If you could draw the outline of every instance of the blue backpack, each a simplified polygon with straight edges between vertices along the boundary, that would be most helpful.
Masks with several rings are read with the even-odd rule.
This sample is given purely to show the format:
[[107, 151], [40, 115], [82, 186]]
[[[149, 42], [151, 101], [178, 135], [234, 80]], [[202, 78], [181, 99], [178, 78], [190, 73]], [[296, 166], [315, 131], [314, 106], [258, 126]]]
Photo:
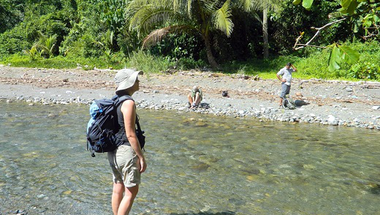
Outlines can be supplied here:
[[[117, 108], [123, 101], [128, 100], [132, 100], [131, 96], [122, 96], [120, 97], [116, 95], [111, 99], [105, 99], [95, 100], [90, 106], [90, 113], [91, 117], [87, 125], [87, 149], [90, 150], [92, 157], [95, 157], [95, 152], [100, 153], [114, 151], [117, 147], [123, 143], [123, 142], [115, 136], [120, 129], [117, 118]], [[144, 148], [145, 140], [144, 131], [142, 131], [138, 121], [138, 116], [136, 120], [137, 127], [136, 134], [139, 140], [141, 148]]]

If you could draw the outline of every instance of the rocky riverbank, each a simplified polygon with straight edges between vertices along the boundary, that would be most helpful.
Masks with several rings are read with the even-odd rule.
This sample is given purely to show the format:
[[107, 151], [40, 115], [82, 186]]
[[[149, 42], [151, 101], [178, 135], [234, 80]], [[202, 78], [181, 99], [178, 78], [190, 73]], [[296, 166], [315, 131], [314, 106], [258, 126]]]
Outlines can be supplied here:
[[[264, 121], [273, 121], [309, 123], [315, 123], [334, 126], [360, 127], [380, 130], [380, 82], [358, 82], [313, 80], [299, 80], [295, 74], [290, 97], [308, 103], [293, 110], [279, 108], [280, 83], [275, 77], [275, 70], [273, 74], [274, 80], [262, 80], [258, 77], [253, 77], [239, 74], [233, 75], [195, 71], [180, 71], [160, 74], [146, 74], [140, 77], [140, 90], [134, 96], [139, 108], [154, 109], [176, 110], [184, 113], [192, 111], [202, 113], [220, 115], [229, 115], [237, 117], [254, 117]], [[112, 96], [114, 87], [113, 80], [116, 71], [108, 70], [93, 70], [87, 71], [80, 69], [72, 69], [68, 70], [17, 68], [5, 66], [0, 66], [0, 98], [8, 102], [23, 101], [30, 103], [57, 104], [65, 104], [74, 103], [87, 104], [96, 99]], [[187, 95], [194, 84], [200, 86], [204, 93], [204, 99], [200, 108], [190, 110], [187, 106]], [[222, 97], [222, 91], [228, 91], [229, 97]]]

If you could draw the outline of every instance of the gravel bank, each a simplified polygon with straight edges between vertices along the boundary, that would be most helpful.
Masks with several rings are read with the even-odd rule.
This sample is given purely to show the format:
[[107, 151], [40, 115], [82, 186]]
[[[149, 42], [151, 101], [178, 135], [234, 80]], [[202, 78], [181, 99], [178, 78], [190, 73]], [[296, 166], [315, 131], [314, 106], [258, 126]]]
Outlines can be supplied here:
[[[202, 113], [220, 115], [229, 115], [237, 117], [255, 117], [265, 121], [273, 121], [311, 123], [315, 123], [333, 126], [340, 126], [359, 127], [380, 130], [380, 82], [360, 82], [309, 80], [299, 80], [296, 75], [292, 85], [291, 94], [292, 98], [310, 103], [292, 110], [281, 109], [278, 104], [280, 89], [280, 84], [278, 80], [265, 80], [243, 75], [227, 75], [215, 73], [192, 71], [188, 71], [171, 74], [149, 74], [141, 77], [140, 90], [134, 96], [139, 108], [154, 109], [176, 110], [185, 113], [191, 111]], [[113, 77], [116, 71], [104, 70], [96, 70], [86, 71], [79, 69], [64, 70], [19, 68], [0, 66], [0, 98], [8, 102], [23, 101], [30, 103], [57, 104], [65, 104], [74, 103], [87, 104], [95, 99], [113, 96]], [[186, 96], [194, 84], [201, 87], [205, 95], [202, 107], [195, 110], [188, 109]], [[222, 91], [228, 90], [230, 98], [222, 97]]]

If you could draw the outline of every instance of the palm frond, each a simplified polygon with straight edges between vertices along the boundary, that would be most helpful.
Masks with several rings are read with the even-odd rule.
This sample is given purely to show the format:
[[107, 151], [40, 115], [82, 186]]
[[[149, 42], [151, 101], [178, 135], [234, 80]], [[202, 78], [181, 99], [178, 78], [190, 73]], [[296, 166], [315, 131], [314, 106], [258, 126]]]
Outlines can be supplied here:
[[227, 0], [220, 9], [216, 10], [214, 14], [213, 15], [213, 23], [217, 29], [222, 30], [220, 31], [224, 32], [229, 38], [232, 33], [234, 25], [231, 18], [232, 14], [231, 8], [230, 6], [231, 0]]
[[281, 5], [282, 1], [280, 0], [266, 0], [266, 4], [265, 6], [269, 9], [275, 11], [279, 11], [281, 9]]
[[135, 14], [130, 21], [130, 27], [129, 25], [130, 30], [136, 29], [139, 34], [148, 32], [155, 27], [163, 24], [173, 17], [173, 13], [174, 11], [169, 8], [158, 8], [150, 6], [146, 6], [146, 7], [140, 10], [136, 13]]
[[254, 4], [253, 5], [254, 1], [252, 0], [239, 0], [240, 6], [244, 9], [242, 10], [249, 11], [253, 8]]
[[260, 22], [261, 25], [263, 25], [263, 20], [261, 16], [256, 12], [254, 12], [253, 15], [256, 20]]
[[185, 32], [192, 33], [197, 32], [197, 31], [194, 27], [186, 25], [179, 25], [175, 26], [170, 26], [152, 31], [149, 35], [144, 38], [142, 46], [143, 49], [154, 45], [158, 43], [157, 42], [161, 41], [164, 37], [171, 33], [181, 33]]
[[181, 9], [181, 0], [172, 0], [173, 8], [174, 11], [177, 11]]
[[142, 8], [147, 5], [150, 4], [149, 0], [133, 0], [135, 1], [131, 1], [128, 5], [125, 11], [126, 14], [125, 14], [127, 18], [133, 16], [134, 12], [135, 13]]
[[[139, 35], [147, 33], [158, 27], [161, 27], [169, 23], [179, 23], [189, 18], [183, 11], [186, 6], [184, 0], [135, 0], [137, 1], [132, 3], [127, 10], [130, 15], [129, 26], [129, 30], [136, 30]], [[144, 2], [148, 2], [148, 4], [143, 5]], [[175, 6], [178, 9], [174, 9]]]
[[125, 16], [127, 19], [131, 19], [138, 11], [143, 10], [148, 7], [149, 8], [155, 7], [159, 8], [163, 7], [168, 8], [172, 8], [173, 10], [174, 5], [173, 1], [174, 2], [179, 0], [132, 0], [128, 5], [128, 6], [125, 11]]
[[280, 0], [238, 0], [238, 3], [239, 7], [243, 8], [243, 10], [248, 11], [246, 12], [253, 10], [261, 10], [264, 8], [268, 8], [268, 9], [276, 11], [280, 9], [280, 6], [282, 1]]
[[170, 29], [171, 26], [170, 26], [168, 27], [167, 27], [155, 30], [151, 32], [148, 36], [144, 38], [142, 46], [143, 49], [153, 45], [157, 44], [157, 42], [161, 41], [164, 37], [170, 33], [169, 29]]
[[200, 0], [200, 1], [202, 5], [201, 7], [203, 8], [205, 12], [210, 14], [219, 9], [217, 8], [220, 8], [221, 2], [216, 0]]

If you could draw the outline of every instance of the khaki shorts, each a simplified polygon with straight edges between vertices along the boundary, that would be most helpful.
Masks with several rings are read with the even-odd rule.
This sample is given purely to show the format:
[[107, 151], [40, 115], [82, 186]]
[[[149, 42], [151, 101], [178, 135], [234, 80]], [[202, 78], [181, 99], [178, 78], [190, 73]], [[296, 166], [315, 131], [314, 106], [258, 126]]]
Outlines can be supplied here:
[[118, 183], [123, 182], [125, 187], [133, 187], [140, 184], [141, 176], [139, 169], [139, 162], [138, 157], [132, 147], [127, 145], [121, 145], [116, 150], [112, 152], [108, 152], [108, 158], [110, 165], [112, 169], [113, 177], [113, 182]]

